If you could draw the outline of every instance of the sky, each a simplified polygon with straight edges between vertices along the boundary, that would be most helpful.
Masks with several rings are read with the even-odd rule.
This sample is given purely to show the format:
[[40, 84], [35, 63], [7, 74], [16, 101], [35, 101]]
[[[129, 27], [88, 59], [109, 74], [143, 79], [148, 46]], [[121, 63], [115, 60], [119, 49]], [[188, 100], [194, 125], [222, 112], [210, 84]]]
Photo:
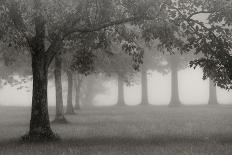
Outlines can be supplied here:
[[[194, 104], [207, 104], [209, 96], [208, 80], [202, 80], [202, 72], [200, 68], [195, 70], [191, 69], [186, 69], [178, 72], [179, 85], [179, 89], [180, 99], [182, 103], [187, 105]], [[155, 72], [149, 72], [148, 77], [148, 90], [149, 100], [150, 104], [159, 105], [167, 105], [170, 100], [170, 87], [171, 83], [170, 74], [165, 75]], [[6, 86], [0, 90], [0, 105], [19, 106], [30, 106], [31, 102], [31, 92], [32, 91], [28, 92], [24, 89], [19, 91], [16, 87]], [[113, 79], [104, 83], [105, 87], [108, 89], [107, 94], [99, 94], [95, 97], [94, 102], [95, 105], [114, 105], [117, 101], [117, 81]], [[136, 84], [131, 87], [124, 86], [125, 90], [125, 100], [126, 104], [131, 105], [135, 105], [140, 103], [141, 99], [141, 86], [138, 84]], [[219, 103], [224, 104], [232, 104], [232, 93], [222, 89], [217, 88], [217, 95]], [[55, 94], [54, 81], [50, 81], [48, 87], [48, 98], [50, 106], [55, 105]], [[64, 104], [66, 104], [67, 92], [67, 83], [65, 82], [63, 87], [64, 89], [63, 93]], [[26, 85], [31, 85], [31, 82]]]

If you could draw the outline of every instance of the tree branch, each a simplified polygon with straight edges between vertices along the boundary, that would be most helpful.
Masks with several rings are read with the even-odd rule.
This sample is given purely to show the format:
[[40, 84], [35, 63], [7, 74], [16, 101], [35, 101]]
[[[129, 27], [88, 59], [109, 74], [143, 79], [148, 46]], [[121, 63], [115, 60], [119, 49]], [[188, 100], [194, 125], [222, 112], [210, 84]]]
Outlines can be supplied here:
[[51, 44], [47, 50], [45, 54], [47, 59], [47, 65], [49, 66], [51, 63], [56, 54], [60, 52], [61, 48], [63, 45], [63, 41], [61, 40], [57, 40], [52, 42], [51, 43]]
[[105, 28], [113, 26], [127, 23], [135, 21], [148, 20], [152, 20], [156, 19], [159, 14], [158, 15], [154, 17], [142, 16], [131, 17], [117, 20], [106, 23], [89, 28], [72, 28], [68, 30], [67, 29], [64, 35], [64, 38], [74, 33], [85, 33], [98, 31]]

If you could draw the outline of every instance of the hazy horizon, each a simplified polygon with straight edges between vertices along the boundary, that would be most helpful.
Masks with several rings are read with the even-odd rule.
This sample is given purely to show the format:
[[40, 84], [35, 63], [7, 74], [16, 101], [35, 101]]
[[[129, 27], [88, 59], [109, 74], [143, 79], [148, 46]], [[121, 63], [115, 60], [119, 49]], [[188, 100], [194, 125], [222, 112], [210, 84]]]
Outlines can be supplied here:
[[[195, 70], [191, 69], [186, 69], [178, 71], [179, 89], [180, 99], [183, 104], [207, 104], [209, 96], [208, 80], [202, 80], [202, 72], [200, 68]], [[170, 74], [164, 75], [155, 71], [150, 71], [148, 75], [148, 98], [150, 104], [161, 105], [166, 105], [170, 102], [171, 91], [170, 87], [171, 83]], [[5, 86], [0, 91], [1, 96], [0, 101], [0, 105], [19, 106], [31, 106], [31, 88], [29, 88], [30, 92], [28, 92], [24, 89], [18, 91], [17, 87]], [[116, 104], [117, 100], [117, 81], [114, 79], [111, 80], [104, 83], [104, 84], [108, 90], [106, 94], [99, 94], [95, 97], [94, 102], [95, 105], [111, 105]], [[141, 99], [141, 85], [137, 83], [130, 87], [124, 85], [125, 91], [124, 90], [126, 104], [131, 105], [135, 105], [140, 103]], [[218, 100], [220, 104], [230, 104], [232, 99], [232, 91], [229, 92], [218, 87], [217, 90], [217, 94]], [[51, 80], [48, 85], [48, 101], [49, 106], [55, 105], [55, 95], [54, 80]], [[66, 106], [67, 88], [67, 80], [65, 76], [63, 79], [63, 97], [64, 103]], [[31, 82], [26, 84], [31, 86]]]

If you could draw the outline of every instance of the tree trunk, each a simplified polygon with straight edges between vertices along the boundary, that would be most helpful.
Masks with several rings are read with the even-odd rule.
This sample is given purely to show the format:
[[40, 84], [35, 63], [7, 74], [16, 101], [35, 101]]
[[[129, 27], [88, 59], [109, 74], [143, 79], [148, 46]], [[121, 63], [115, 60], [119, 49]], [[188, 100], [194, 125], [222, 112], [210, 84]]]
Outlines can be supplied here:
[[67, 123], [67, 122], [64, 116], [63, 105], [62, 88], [61, 74], [62, 64], [62, 60], [60, 54], [57, 54], [55, 57], [55, 71], [54, 69], [55, 81], [56, 103], [56, 111], [55, 120], [52, 122], [57, 123]]
[[75, 80], [75, 94], [76, 92], [75, 99], [75, 108], [76, 110], [80, 110], [80, 94], [81, 80], [77, 72]]
[[170, 104], [168, 105], [173, 106], [180, 106], [181, 104], [179, 97], [179, 93], [178, 78], [178, 59], [174, 57], [175, 58], [170, 58], [172, 59], [171, 62], [172, 60], [171, 65], [171, 97]]
[[32, 103], [31, 116], [29, 134], [23, 137], [24, 140], [35, 141], [48, 140], [55, 139], [56, 137], [54, 133], [52, 131], [50, 125], [48, 110], [47, 91], [48, 77], [47, 79], [48, 73], [48, 67], [45, 56], [44, 55], [38, 54], [32, 54], [32, 63], [33, 83], [33, 90]]
[[210, 81], [209, 79], [209, 99], [208, 104], [211, 105], [218, 105], [217, 94], [216, 87], [211, 79]]
[[148, 94], [147, 79], [147, 71], [144, 66], [143, 68], [142, 66], [141, 75], [141, 94], [142, 92], [141, 101], [141, 105], [149, 105], [148, 98]]
[[72, 92], [73, 88], [73, 75], [71, 71], [67, 71], [68, 83], [68, 90], [67, 101], [67, 105], [66, 114], [75, 114], [75, 113], [73, 105], [72, 100], [73, 90]]
[[34, 0], [35, 18], [34, 16], [35, 32], [35, 36], [30, 40], [28, 42], [31, 49], [32, 65], [33, 85], [32, 100], [31, 117], [30, 124], [29, 133], [23, 137], [23, 140], [30, 141], [42, 141], [53, 140], [57, 139], [57, 137], [53, 132], [50, 126], [50, 123], [48, 109], [47, 91], [48, 77], [48, 68], [50, 63], [53, 58], [53, 55], [48, 54], [48, 53], [45, 49], [45, 37], [46, 39], [45, 32], [45, 20], [41, 12], [42, 5], [41, 4], [40, 0]]
[[119, 73], [118, 75], [118, 100], [117, 105], [120, 106], [125, 106], [124, 95], [124, 88], [123, 79], [121, 75]]
[[94, 86], [96, 81], [94, 81], [94, 78], [96, 78], [90, 75], [86, 78], [85, 85], [86, 87], [84, 92], [83, 93], [82, 105], [85, 107], [91, 107], [93, 106], [93, 102], [95, 95], [96, 91], [95, 93]]

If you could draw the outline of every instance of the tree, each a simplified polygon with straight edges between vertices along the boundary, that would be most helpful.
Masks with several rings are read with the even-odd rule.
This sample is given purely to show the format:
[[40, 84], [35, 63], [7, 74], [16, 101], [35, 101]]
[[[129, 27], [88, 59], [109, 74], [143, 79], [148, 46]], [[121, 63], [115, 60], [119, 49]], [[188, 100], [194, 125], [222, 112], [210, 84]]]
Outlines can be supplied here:
[[[184, 1], [180, 1], [172, 3], [172, 5], [166, 4], [170, 9], [170, 15], [172, 15], [172, 21], [176, 26], [181, 26], [183, 34], [182, 36], [186, 39], [185, 46], [187, 51], [194, 49], [194, 54], [201, 53], [203, 56], [194, 60], [190, 62], [190, 66], [194, 68], [198, 66], [203, 68], [203, 79], [211, 78], [209, 86], [211, 91], [210, 92], [210, 102], [215, 104], [217, 102], [215, 98], [216, 96], [216, 91], [212, 89], [212, 85], [211, 80], [218, 86], [226, 89], [230, 89], [231, 85], [231, 51], [232, 47], [231, 34], [231, 13], [232, 9], [231, 6], [231, 2], [227, 1], [219, 1], [194, 1], [190, 2]], [[206, 19], [203, 20], [198, 18], [201, 15], [205, 15]]]
[[[179, 106], [182, 104], [180, 100], [179, 93], [179, 86], [178, 75], [178, 71], [181, 70], [188, 68], [189, 68], [189, 62], [195, 59], [200, 57], [200, 55], [199, 54], [195, 54], [195, 55], [190, 52], [182, 55], [176, 51], [174, 51], [173, 54], [165, 56], [168, 64], [167, 64], [170, 69], [171, 75], [171, 99], [169, 105], [172, 106]], [[174, 48], [173, 50], [175, 50]]]
[[142, 95], [141, 96], [141, 104], [139, 105], [149, 105], [148, 96], [148, 70], [155, 70], [164, 74], [167, 72], [167, 65], [163, 62], [165, 62], [164, 58], [164, 54], [157, 50], [157, 45], [158, 47], [157, 41], [154, 41], [149, 43], [153, 45], [145, 45], [143, 42], [143, 45], [141, 45], [144, 50], [143, 60], [143, 64], [141, 66], [141, 91]]
[[[213, 1], [205, 1], [180, 1], [167, 4], [168, 9], [169, 13], [172, 17], [171, 22], [178, 26], [182, 27], [181, 31], [184, 32], [181, 36], [186, 39], [185, 43], [186, 51], [195, 50], [194, 54], [201, 53], [203, 57], [194, 60], [190, 62], [190, 67], [199, 67], [203, 68], [203, 79], [207, 79], [208, 77], [213, 80], [216, 85], [222, 88], [229, 89], [231, 88], [231, 61], [232, 38], [231, 27], [231, 2], [226, 0], [221, 1], [217, 0], [212, 2]], [[206, 15], [206, 20], [199, 19], [199, 15]]]
[[[16, 28], [15, 31], [25, 38], [31, 50], [32, 62], [33, 86], [32, 108], [30, 126], [30, 130], [28, 136], [25, 137], [25, 139], [48, 139], [56, 137], [51, 130], [50, 125], [48, 113], [47, 96], [47, 85], [48, 81], [47, 77], [48, 73], [48, 68], [51, 61], [55, 55], [50, 51], [57, 51], [58, 44], [56, 43], [52, 45], [46, 51], [44, 42], [45, 40], [45, 32], [46, 30], [44, 17], [41, 11], [42, 5], [39, 0], [34, 0], [34, 9], [36, 13], [34, 17], [35, 34], [33, 37], [29, 36], [29, 32], [26, 31], [26, 27], [22, 16], [20, 8], [20, 4], [16, 2], [5, 3], [9, 10], [9, 17], [12, 22]], [[56, 49], [54, 46], [56, 45]]]
[[[75, 114], [73, 103], [73, 89], [75, 81], [75, 74], [72, 70], [71, 65], [72, 67], [72, 61], [71, 61], [75, 53], [75, 46], [70, 44], [71, 43], [67, 43], [65, 49], [64, 47], [64, 51], [62, 53], [62, 61], [63, 65], [62, 70], [66, 73], [68, 84], [67, 102], [66, 110], [66, 114], [70, 114], [71, 115]], [[74, 41], [73, 39], [72, 41]]]
[[114, 72], [117, 74], [118, 90], [118, 94], [117, 105], [120, 106], [125, 106], [124, 91], [124, 83], [128, 84], [126, 85], [130, 85], [132, 84], [134, 79], [133, 77], [135, 76], [136, 72], [133, 68], [131, 62], [131, 58], [128, 56], [121, 54], [120, 55], [120, 56], [115, 59], [117, 64], [112, 65], [113, 67]]
[[[121, 106], [125, 106], [124, 91], [124, 83], [128, 84], [126, 85], [132, 85], [130, 84], [134, 83], [134, 78], [137, 72], [136, 68], [138, 64], [134, 63], [133, 62], [133, 57], [123, 52], [120, 47], [122, 45], [114, 44], [114, 45], [111, 50], [112, 50], [113, 54], [111, 55], [105, 55], [106, 58], [104, 58], [100, 57], [100, 61], [97, 62], [99, 67], [100, 72], [102, 72], [109, 76], [113, 75], [115, 76], [116, 74], [118, 89], [118, 95], [117, 104], [115, 105]], [[142, 53], [139, 54], [143, 54], [143, 51]], [[106, 60], [104, 61], [101, 60]]]
[[61, 54], [57, 54], [55, 57], [55, 67], [54, 71], [55, 79], [56, 101], [56, 111], [55, 120], [52, 122], [57, 123], [67, 123], [67, 121], [64, 116], [63, 104], [62, 85], [61, 75], [62, 73], [61, 74], [62, 68], [62, 61]]

